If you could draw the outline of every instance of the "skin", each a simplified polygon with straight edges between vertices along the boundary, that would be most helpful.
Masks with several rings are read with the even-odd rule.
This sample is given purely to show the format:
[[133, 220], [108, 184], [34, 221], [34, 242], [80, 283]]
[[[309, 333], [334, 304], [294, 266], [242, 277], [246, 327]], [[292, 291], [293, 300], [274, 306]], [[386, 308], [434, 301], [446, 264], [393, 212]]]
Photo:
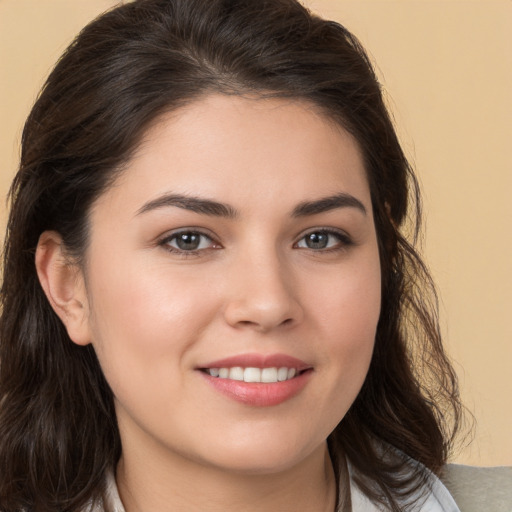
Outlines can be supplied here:
[[[370, 362], [380, 307], [380, 264], [369, 190], [359, 149], [352, 136], [302, 101], [210, 95], [158, 120], [147, 132], [143, 143], [115, 184], [93, 205], [85, 270], [66, 264], [59, 235], [50, 231], [42, 235], [35, 259], [42, 285], [75, 344], [92, 343], [115, 397], [123, 454], [115, 475], [126, 511], [218, 511], [287, 510], [321, 511], [334, 509], [335, 485], [325, 439], [344, 416], [360, 390]], [[257, 407], [236, 401], [212, 388], [198, 368], [218, 359], [247, 353], [287, 354], [307, 362], [313, 368], [305, 386], [296, 396], [275, 406]], [[228, 204], [232, 216], [211, 215], [168, 204], [158, 198], [172, 193]], [[292, 214], [300, 204], [343, 193], [356, 199], [365, 209], [350, 204], [299, 216]], [[197, 251], [179, 250], [175, 233], [186, 230], [204, 233]], [[327, 248], [309, 247], [304, 235], [329, 230]]]

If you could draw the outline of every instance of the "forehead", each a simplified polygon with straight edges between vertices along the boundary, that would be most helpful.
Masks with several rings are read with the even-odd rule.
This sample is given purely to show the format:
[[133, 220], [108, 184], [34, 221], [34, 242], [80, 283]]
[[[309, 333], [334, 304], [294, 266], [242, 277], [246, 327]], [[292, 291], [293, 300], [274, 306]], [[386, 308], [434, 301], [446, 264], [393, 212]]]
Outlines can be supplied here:
[[313, 105], [304, 101], [274, 98], [270, 99], [220, 95], [207, 96], [180, 109], [161, 116], [146, 132], [138, 149], [126, 166], [112, 193], [125, 196], [123, 202], [141, 203], [164, 193], [202, 195], [218, 199], [238, 207], [266, 208], [265, 204], [293, 204], [304, 200], [345, 192], [355, 195], [371, 210], [369, 191], [362, 157], [357, 142], [346, 130], [323, 114]]

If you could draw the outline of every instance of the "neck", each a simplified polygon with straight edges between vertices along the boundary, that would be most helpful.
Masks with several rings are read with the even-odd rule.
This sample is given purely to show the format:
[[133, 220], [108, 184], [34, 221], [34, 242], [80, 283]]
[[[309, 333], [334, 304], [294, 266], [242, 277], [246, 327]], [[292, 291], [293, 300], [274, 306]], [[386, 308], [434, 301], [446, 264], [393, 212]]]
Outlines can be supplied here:
[[[230, 471], [192, 462], [185, 459], [178, 460], [175, 456], [151, 458], [147, 457], [138, 457], [130, 453], [124, 453], [118, 466], [116, 477], [120, 496], [127, 512], [165, 512], [170, 511], [190, 512], [200, 510], [208, 510], [212, 512], [252, 512], [264, 510], [268, 512], [279, 512], [300, 510], [306, 512], [334, 512], [336, 500], [336, 484], [327, 446], [322, 446], [298, 464], [283, 471], [270, 474], [250, 474]], [[150, 459], [151, 465], [145, 464]]]

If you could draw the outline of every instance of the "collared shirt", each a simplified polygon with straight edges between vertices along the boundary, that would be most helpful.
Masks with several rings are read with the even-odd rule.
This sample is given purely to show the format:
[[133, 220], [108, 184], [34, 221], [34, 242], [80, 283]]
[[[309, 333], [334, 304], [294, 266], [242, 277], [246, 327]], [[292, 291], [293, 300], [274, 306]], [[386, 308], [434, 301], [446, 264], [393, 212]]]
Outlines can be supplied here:
[[[448, 490], [443, 484], [435, 475], [430, 474], [430, 492], [426, 493], [423, 503], [417, 508], [418, 512], [461, 512]], [[351, 490], [352, 512], [384, 512], [379, 508], [363, 494], [355, 483], [351, 479]]]
[[[447, 489], [439, 479], [434, 475], [430, 473], [430, 492], [427, 493], [423, 502], [417, 512], [460, 512], [460, 510]], [[125, 512], [125, 510], [118, 493], [117, 486], [113, 474], [109, 474], [107, 478], [107, 492], [104, 499], [104, 505], [96, 509], [94, 512]], [[384, 511], [372, 502], [362, 493], [354, 482], [351, 473], [350, 488], [352, 507], [352, 512], [382, 512]]]

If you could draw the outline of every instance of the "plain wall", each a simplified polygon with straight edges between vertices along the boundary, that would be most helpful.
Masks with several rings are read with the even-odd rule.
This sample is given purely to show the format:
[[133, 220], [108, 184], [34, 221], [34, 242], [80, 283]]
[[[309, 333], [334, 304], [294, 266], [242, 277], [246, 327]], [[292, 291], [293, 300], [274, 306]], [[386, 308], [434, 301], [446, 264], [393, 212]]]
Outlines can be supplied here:
[[[485, 465], [512, 465], [512, 386], [510, 376], [512, 353], [512, 162], [510, 149], [512, 114], [512, 2], [504, 0], [310, 0], [306, 3], [315, 11], [341, 22], [357, 35], [376, 63], [379, 76], [386, 90], [404, 148], [416, 167], [423, 188], [427, 228], [425, 240], [425, 254], [439, 287], [441, 298], [441, 321], [448, 351], [455, 361], [465, 401], [477, 420], [474, 443], [454, 457], [457, 462]], [[98, 14], [116, 3], [110, 0], [0, 0], [0, 196], [4, 198], [16, 168], [22, 125], [44, 79], [61, 53], [81, 27]], [[6, 212], [3, 201], [0, 210], [0, 228], [5, 226]]]

